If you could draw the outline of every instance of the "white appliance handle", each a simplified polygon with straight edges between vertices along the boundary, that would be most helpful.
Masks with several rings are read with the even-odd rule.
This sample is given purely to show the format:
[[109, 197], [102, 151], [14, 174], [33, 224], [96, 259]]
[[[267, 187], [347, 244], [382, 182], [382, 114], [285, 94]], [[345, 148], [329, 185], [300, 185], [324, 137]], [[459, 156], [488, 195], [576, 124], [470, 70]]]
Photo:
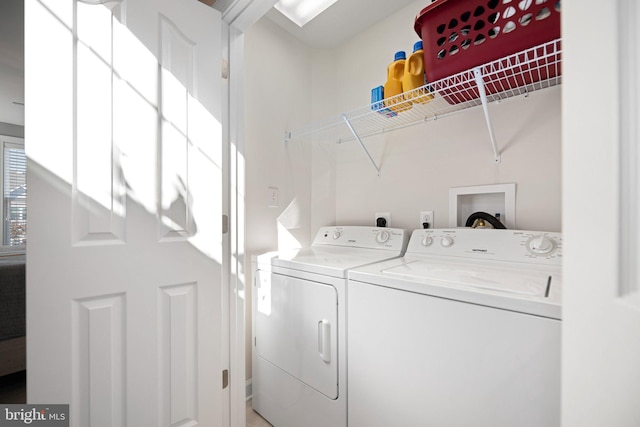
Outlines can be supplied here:
[[326, 363], [331, 363], [331, 349], [330, 345], [331, 335], [331, 330], [330, 323], [327, 319], [323, 319], [318, 322], [318, 351], [322, 360]]

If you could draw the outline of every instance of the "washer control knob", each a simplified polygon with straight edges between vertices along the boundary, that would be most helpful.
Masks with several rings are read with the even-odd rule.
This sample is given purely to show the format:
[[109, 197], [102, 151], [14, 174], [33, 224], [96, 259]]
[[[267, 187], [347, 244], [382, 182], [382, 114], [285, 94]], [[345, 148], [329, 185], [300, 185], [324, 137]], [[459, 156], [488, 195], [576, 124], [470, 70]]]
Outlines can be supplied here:
[[390, 233], [389, 232], [385, 230], [381, 230], [376, 236], [376, 241], [380, 243], [385, 243], [388, 241], [390, 237]]
[[541, 236], [536, 236], [530, 239], [527, 244], [529, 250], [535, 254], [539, 254], [543, 255], [553, 252], [556, 246], [554, 240], [544, 235], [539, 235]]
[[336, 231], [333, 232], [333, 238], [334, 240], [338, 239], [341, 235], [341, 232], [336, 230]]
[[440, 242], [443, 247], [448, 247], [452, 246], [454, 242], [453, 238], [449, 236], [444, 236], [446, 237], [442, 237]]
[[426, 247], [430, 246], [433, 242], [433, 238], [429, 236], [424, 236], [421, 241], [422, 245]]

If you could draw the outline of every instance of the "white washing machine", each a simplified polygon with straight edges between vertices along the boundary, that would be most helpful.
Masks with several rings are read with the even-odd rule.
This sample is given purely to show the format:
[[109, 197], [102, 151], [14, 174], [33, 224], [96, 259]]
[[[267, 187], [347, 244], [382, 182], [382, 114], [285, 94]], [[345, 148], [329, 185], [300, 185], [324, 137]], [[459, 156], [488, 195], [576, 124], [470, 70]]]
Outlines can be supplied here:
[[348, 296], [348, 427], [430, 426], [465, 427], [560, 427], [560, 368], [562, 239], [560, 234], [507, 230], [455, 229], [434, 229], [413, 231], [405, 257], [349, 271]]
[[400, 229], [346, 226], [320, 228], [310, 248], [284, 253], [269, 254], [259, 258], [254, 283], [253, 301], [254, 331], [252, 403], [255, 410], [276, 427], [343, 427], [347, 426], [346, 385], [346, 279], [348, 269], [402, 256], [407, 244], [408, 232]]

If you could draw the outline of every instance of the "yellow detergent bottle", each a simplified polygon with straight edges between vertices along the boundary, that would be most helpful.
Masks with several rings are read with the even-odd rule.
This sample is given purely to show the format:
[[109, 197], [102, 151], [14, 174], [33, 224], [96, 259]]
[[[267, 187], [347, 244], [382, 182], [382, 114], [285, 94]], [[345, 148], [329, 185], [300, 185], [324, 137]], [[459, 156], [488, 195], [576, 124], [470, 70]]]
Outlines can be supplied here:
[[403, 111], [411, 107], [410, 103], [405, 102], [404, 97], [400, 96], [403, 92], [403, 88], [402, 84], [405, 67], [406, 55], [405, 51], [397, 51], [394, 56], [394, 61], [388, 67], [388, 78], [384, 85], [384, 105], [393, 111], [398, 112]]
[[421, 41], [414, 43], [413, 52], [406, 61], [403, 77], [403, 88], [405, 99], [415, 104], [428, 102], [435, 97], [431, 94], [428, 87], [423, 87], [426, 83], [424, 63], [423, 45]]

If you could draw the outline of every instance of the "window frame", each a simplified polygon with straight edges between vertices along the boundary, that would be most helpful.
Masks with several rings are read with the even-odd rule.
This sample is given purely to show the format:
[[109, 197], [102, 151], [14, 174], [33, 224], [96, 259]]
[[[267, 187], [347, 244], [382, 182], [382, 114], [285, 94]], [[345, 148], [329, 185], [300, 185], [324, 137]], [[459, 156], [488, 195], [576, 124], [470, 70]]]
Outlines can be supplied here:
[[[2, 193], [1, 202], [0, 202], [2, 218], [2, 225], [0, 228], [0, 247], [19, 249], [25, 247], [25, 245], [12, 245], [5, 243], [7, 237], [5, 232], [6, 228], [7, 214], [7, 207], [5, 204], [5, 169], [4, 171], [5, 163], [5, 147], [9, 147], [20, 148], [24, 150], [25, 146], [24, 142], [24, 138], [15, 137], [6, 135], [0, 135], [0, 186]], [[26, 166], [25, 168], [25, 175], [26, 173]]]

